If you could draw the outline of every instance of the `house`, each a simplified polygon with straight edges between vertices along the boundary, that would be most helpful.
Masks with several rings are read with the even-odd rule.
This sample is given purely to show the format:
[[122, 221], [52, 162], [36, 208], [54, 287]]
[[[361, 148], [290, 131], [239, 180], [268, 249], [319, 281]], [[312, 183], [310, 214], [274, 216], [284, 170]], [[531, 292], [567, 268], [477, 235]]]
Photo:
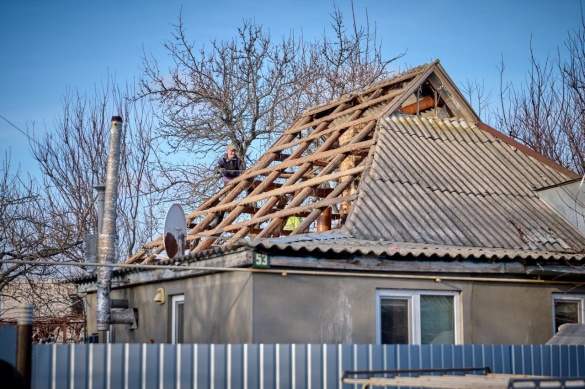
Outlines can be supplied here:
[[[162, 236], [131, 257], [113, 274], [112, 298], [125, 299], [138, 310], [139, 324], [135, 331], [112, 325], [111, 338], [116, 342], [257, 343], [362, 343], [541, 344], [547, 342], [562, 323], [584, 322], [585, 286], [585, 241], [581, 192], [575, 186], [580, 177], [482, 123], [438, 61], [412, 69], [359, 92], [307, 110], [250, 169], [186, 216], [188, 228], [185, 254], [168, 257]], [[79, 292], [87, 293], [89, 334], [95, 328], [95, 276], [75, 279]], [[227, 212], [220, 225], [210, 227], [218, 212]]]

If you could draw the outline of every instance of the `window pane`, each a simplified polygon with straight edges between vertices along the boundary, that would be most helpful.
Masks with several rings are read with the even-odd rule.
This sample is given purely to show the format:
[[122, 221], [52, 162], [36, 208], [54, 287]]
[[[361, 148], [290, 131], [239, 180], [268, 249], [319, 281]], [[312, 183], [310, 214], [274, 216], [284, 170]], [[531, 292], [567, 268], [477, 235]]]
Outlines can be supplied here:
[[183, 343], [184, 339], [184, 328], [183, 311], [184, 303], [182, 302], [178, 302], [176, 306], [176, 316], [175, 320], [176, 326], [176, 343]]
[[409, 344], [408, 317], [408, 300], [404, 299], [387, 299], [385, 298], [381, 300], [381, 342], [384, 344]]
[[454, 331], [454, 315], [453, 296], [440, 296], [420, 295], [420, 301], [421, 323], [421, 344], [455, 344]]
[[557, 332], [560, 326], [564, 324], [571, 323], [579, 323], [579, 302], [575, 301], [571, 301], [555, 300], [555, 332]]

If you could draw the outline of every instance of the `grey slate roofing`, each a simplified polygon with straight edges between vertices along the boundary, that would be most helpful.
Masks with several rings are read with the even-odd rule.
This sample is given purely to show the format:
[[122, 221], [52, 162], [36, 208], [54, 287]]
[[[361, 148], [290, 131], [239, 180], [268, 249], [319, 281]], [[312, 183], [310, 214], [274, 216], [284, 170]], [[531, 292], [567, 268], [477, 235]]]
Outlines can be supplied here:
[[344, 227], [345, 232], [358, 239], [417, 243], [438, 245], [581, 253], [585, 252], [585, 237], [540, 199], [534, 189], [567, 181], [572, 178], [540, 162], [466, 121], [454, 119], [440, 119], [403, 115], [394, 115], [381, 121], [371, 167], [362, 177], [358, 198]]

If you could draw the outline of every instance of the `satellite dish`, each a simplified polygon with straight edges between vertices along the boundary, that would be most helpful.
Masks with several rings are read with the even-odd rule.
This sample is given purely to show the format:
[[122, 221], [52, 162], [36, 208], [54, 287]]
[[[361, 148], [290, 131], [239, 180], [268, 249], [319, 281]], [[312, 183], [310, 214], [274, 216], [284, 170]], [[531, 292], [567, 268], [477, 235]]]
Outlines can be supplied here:
[[167, 212], [165, 220], [164, 231], [164, 246], [168, 257], [173, 259], [179, 252], [182, 256], [185, 250], [187, 230], [185, 213], [179, 204], [173, 204]]

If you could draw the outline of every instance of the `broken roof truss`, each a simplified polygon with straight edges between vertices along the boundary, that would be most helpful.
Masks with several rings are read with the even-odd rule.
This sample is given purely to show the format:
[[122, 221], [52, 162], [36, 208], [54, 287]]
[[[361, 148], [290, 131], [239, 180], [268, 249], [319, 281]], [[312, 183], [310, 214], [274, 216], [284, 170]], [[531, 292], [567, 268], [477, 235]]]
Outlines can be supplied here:
[[[201, 252], [219, 245], [234, 244], [243, 239], [277, 237], [341, 227], [357, 195], [357, 188], [362, 174], [370, 164], [370, 151], [376, 140], [378, 120], [394, 112], [441, 117], [461, 117], [479, 121], [437, 61], [428, 65], [418, 67], [372, 86], [362, 91], [308, 110], [266, 152], [255, 165], [231, 181], [215, 195], [204, 202], [193, 212], [187, 215], [188, 234], [186, 240], [187, 253]], [[144, 249], [129, 259], [126, 263], [148, 263], [167, 258], [162, 237], [145, 245]], [[286, 223], [292, 216], [297, 223]], [[225, 216], [217, 225], [218, 216]]]

